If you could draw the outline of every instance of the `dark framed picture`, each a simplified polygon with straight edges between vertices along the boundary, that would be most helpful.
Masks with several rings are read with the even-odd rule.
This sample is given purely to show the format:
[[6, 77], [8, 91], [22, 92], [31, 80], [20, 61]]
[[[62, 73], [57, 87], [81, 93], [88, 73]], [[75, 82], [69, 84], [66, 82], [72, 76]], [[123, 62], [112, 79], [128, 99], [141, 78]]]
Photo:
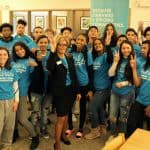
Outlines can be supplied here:
[[56, 16], [56, 28], [58, 29], [62, 29], [60, 28], [66, 27], [67, 23], [67, 17], [65, 16]]
[[89, 28], [90, 24], [90, 17], [88, 16], [84, 16], [80, 18], [80, 24], [81, 30], [87, 30]]
[[38, 26], [42, 27], [43, 29], [44, 27], [45, 17], [43, 16], [35, 16], [35, 27]]

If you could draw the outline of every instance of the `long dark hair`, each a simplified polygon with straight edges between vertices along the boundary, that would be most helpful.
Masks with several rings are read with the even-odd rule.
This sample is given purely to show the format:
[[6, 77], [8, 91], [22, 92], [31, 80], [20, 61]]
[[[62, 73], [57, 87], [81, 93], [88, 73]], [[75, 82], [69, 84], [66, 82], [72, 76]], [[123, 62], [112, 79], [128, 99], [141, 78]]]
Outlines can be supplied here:
[[117, 34], [114, 24], [110, 23], [108, 23], [105, 27], [103, 34], [103, 40], [105, 41], [107, 34], [107, 32], [106, 32], [109, 26], [111, 26], [113, 29], [113, 34], [111, 38], [110, 46], [112, 47], [116, 46], [117, 40]]
[[146, 71], [150, 66], [150, 40], [145, 40], [147, 41], [143, 41], [142, 44], [148, 44], [148, 48], [149, 46], [147, 54], [146, 62], [144, 66], [144, 70]]
[[103, 47], [103, 52], [105, 52], [105, 46], [103, 40], [99, 38], [98, 38], [94, 40], [92, 46], [92, 56], [94, 61], [97, 56], [98, 58], [98, 54], [94, 46], [96, 40], [97, 41], [98, 40], [102, 43]]
[[[16, 42], [13, 47], [12, 56], [13, 54], [13, 59], [16, 63], [17, 59], [23, 59], [31, 57], [34, 58], [34, 57], [33, 53], [32, 53], [27, 45], [23, 42], [19, 41], [20, 42]], [[19, 57], [16, 53], [15, 47], [18, 46], [22, 47], [25, 51], [25, 56], [22, 58]]]
[[123, 55], [121, 51], [123, 44], [127, 44], [130, 45], [131, 49], [131, 51], [130, 55], [127, 59], [128, 61], [125, 67], [125, 69], [124, 74], [128, 81], [133, 84], [133, 75], [132, 70], [130, 65], [130, 61], [131, 57], [130, 58], [131, 54], [133, 57], [133, 59], [135, 55], [132, 43], [131, 42], [126, 40], [127, 41], [123, 41], [120, 46], [119, 51], [120, 58], [119, 62], [117, 66], [116, 73], [117, 73], [120, 68], [121, 64], [122, 64], [122, 60], [124, 59]]
[[5, 64], [4, 67], [8, 70], [12, 69], [11, 68], [10, 55], [8, 49], [5, 47], [0, 47], [0, 52], [2, 50], [6, 51], [8, 55], [8, 59]]

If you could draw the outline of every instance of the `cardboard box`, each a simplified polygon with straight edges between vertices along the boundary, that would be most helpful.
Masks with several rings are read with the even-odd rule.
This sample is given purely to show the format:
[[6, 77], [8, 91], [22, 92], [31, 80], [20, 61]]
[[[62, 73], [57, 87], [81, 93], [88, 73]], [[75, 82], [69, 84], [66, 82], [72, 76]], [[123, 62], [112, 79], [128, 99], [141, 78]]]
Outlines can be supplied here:
[[120, 148], [119, 150], [150, 150], [150, 131], [145, 130], [141, 129], [137, 129], [127, 140]]

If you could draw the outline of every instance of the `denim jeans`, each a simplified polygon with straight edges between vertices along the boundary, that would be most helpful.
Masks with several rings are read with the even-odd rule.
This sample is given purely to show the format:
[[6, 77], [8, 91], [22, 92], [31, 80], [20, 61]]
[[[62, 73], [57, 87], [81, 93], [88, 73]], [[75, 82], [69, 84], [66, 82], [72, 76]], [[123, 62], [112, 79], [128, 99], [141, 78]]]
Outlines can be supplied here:
[[51, 102], [51, 97], [46, 95], [46, 96], [34, 93], [31, 93], [31, 102], [32, 106], [31, 121], [35, 128], [38, 133], [39, 131], [38, 132], [39, 128], [43, 130], [47, 129], [46, 128], [48, 115]]
[[50, 110], [50, 106], [52, 103], [52, 95], [45, 95], [42, 102], [41, 109], [41, 129], [43, 130], [47, 129], [47, 125], [48, 115]]
[[36, 136], [36, 132], [35, 132], [33, 124], [28, 120], [29, 115], [28, 114], [28, 97], [26, 96], [20, 96], [19, 99], [19, 103], [17, 113], [17, 117], [18, 121], [29, 133], [31, 137], [35, 137]]
[[110, 116], [109, 114], [110, 122], [110, 126], [111, 134], [116, 134], [116, 126], [117, 118], [119, 115], [120, 128], [119, 128], [121, 133], [122, 132], [126, 133], [126, 131], [127, 121], [131, 105], [133, 102], [135, 98], [135, 93], [134, 91], [130, 91], [129, 93], [125, 95], [121, 95], [117, 94], [112, 91], [111, 93], [110, 104]]
[[92, 128], [96, 128], [97, 126], [101, 124], [106, 125], [106, 115], [104, 106], [106, 101], [107, 101], [110, 95], [110, 90], [108, 89], [104, 89], [106, 90], [96, 91], [92, 100], [91, 99], [91, 104], [92, 120]]

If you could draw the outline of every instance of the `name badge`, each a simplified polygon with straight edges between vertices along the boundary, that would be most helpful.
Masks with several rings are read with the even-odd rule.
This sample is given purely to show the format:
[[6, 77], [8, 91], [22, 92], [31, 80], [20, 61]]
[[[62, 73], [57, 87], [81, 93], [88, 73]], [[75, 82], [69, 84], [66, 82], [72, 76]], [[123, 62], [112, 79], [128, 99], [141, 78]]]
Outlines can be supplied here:
[[60, 60], [55, 63], [58, 65], [62, 64], [62, 61]]

